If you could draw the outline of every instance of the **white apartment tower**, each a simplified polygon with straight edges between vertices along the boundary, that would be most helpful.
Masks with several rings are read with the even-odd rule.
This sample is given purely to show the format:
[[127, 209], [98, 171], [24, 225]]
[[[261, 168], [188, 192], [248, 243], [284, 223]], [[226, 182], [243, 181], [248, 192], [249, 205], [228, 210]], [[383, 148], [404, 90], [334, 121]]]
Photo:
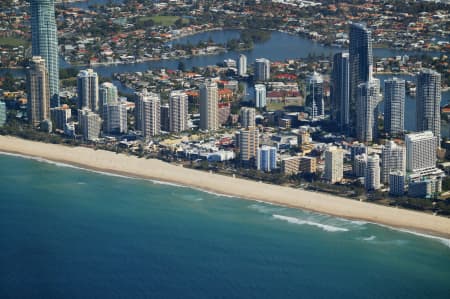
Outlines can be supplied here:
[[381, 182], [385, 184], [389, 182], [389, 176], [391, 172], [395, 171], [399, 171], [404, 173], [406, 169], [406, 150], [404, 146], [396, 144], [394, 141], [388, 141], [385, 146], [384, 145], [382, 149], [381, 160]]
[[331, 183], [335, 183], [341, 181], [343, 177], [343, 150], [332, 145], [325, 153], [325, 173], [324, 177]]
[[241, 126], [245, 128], [251, 127], [255, 127], [256, 126], [255, 117], [256, 113], [254, 108], [246, 107], [242, 107], [240, 113], [240, 118]]
[[84, 140], [90, 141], [94, 141], [98, 139], [100, 134], [101, 127], [102, 121], [99, 115], [93, 112], [87, 108], [83, 108], [85, 109], [78, 110], [78, 114], [80, 130]]
[[218, 95], [218, 88], [217, 83], [209, 79], [200, 86], [200, 129], [205, 130], [214, 131], [219, 128], [218, 107], [219, 96]]
[[136, 128], [142, 132], [143, 137], [147, 140], [154, 136], [159, 135], [161, 130], [160, 115], [160, 95], [147, 91], [145, 88], [142, 92], [137, 93], [136, 105], [135, 109], [136, 117]]
[[246, 55], [242, 54], [239, 55], [238, 66], [238, 75], [242, 77], [247, 75], [247, 59]]
[[254, 89], [255, 87], [255, 107], [258, 108], [263, 108], [265, 107], [267, 103], [266, 96], [266, 86], [263, 84], [255, 84]]
[[188, 98], [187, 94], [182, 91], [172, 91], [170, 95], [169, 102], [169, 120], [170, 124], [169, 127], [171, 132], [180, 132], [184, 131], [188, 129]]
[[324, 106], [324, 82], [322, 76], [315, 71], [308, 81], [308, 92], [307, 99], [309, 103], [311, 111], [311, 118], [314, 120], [323, 117], [325, 113]]
[[381, 187], [380, 180], [380, 160], [378, 155], [374, 154], [375, 155], [369, 155], [367, 159], [367, 162], [365, 176], [365, 189], [368, 191], [377, 190]]
[[384, 81], [384, 127], [385, 131], [391, 135], [398, 135], [404, 132], [404, 125], [405, 103], [405, 80], [397, 78], [394, 78]]
[[77, 78], [78, 105], [79, 109], [87, 108], [94, 112], [99, 112], [99, 97], [98, 78], [98, 74], [92, 69], [88, 69], [86, 70], [81, 70], [78, 75]]
[[409, 172], [420, 172], [424, 170], [436, 168], [437, 139], [430, 130], [425, 132], [413, 133], [405, 135], [406, 151], [406, 170]]

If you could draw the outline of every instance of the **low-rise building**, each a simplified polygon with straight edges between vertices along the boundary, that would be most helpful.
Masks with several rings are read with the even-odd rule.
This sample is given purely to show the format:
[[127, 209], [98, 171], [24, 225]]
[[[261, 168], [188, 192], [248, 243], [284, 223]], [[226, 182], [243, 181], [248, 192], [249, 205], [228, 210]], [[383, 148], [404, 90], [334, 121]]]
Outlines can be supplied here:
[[281, 170], [283, 174], [288, 175], [294, 175], [298, 173], [300, 169], [300, 163], [301, 157], [299, 156], [295, 156], [291, 157], [285, 158], [281, 160]]

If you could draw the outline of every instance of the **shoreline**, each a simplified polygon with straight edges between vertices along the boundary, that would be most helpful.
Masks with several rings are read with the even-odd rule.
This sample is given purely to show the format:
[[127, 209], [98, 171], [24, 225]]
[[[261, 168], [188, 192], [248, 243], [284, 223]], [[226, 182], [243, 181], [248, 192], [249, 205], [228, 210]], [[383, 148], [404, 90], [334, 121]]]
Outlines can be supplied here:
[[[72, 147], [26, 140], [8, 136], [0, 136], [0, 151], [32, 158], [40, 158], [48, 161], [66, 164], [75, 167], [102, 173], [155, 181], [161, 183], [174, 184], [179, 186], [192, 188], [221, 195], [229, 196], [247, 200], [257, 201], [299, 209], [355, 220], [361, 220], [394, 228], [420, 233], [424, 233], [439, 237], [450, 238], [450, 219], [420, 212], [378, 205], [373, 203], [361, 202], [343, 197], [262, 183], [189, 169], [174, 165], [158, 160], [140, 158], [112, 152], [81, 147]], [[264, 192], [260, 192], [263, 187]]]

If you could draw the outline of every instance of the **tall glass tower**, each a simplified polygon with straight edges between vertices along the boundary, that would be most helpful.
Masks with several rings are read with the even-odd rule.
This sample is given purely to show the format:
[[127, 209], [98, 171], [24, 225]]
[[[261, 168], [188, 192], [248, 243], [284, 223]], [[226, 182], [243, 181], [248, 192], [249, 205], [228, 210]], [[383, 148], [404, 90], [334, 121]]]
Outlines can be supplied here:
[[348, 129], [350, 121], [350, 82], [349, 59], [349, 52], [342, 52], [334, 55], [333, 62], [333, 68], [331, 76], [331, 90], [332, 112], [332, 117], [337, 123], [340, 130]]
[[350, 116], [353, 127], [355, 126], [357, 116], [355, 111], [357, 98], [358, 98], [358, 88], [360, 84], [368, 82], [372, 76], [373, 64], [371, 31], [364, 24], [353, 23], [350, 25], [349, 44], [349, 53], [350, 75]]
[[441, 75], [436, 71], [429, 69], [422, 69], [416, 78], [417, 83], [416, 100], [416, 111], [417, 131], [432, 131], [437, 140], [439, 146], [441, 137], [441, 121], [440, 114], [441, 92]]
[[45, 61], [46, 68], [48, 72], [49, 82], [49, 87], [51, 102], [51, 107], [55, 107], [59, 106], [59, 74], [58, 51], [57, 31], [55, 17], [54, 0], [30, 0], [31, 14], [32, 47], [32, 56], [41, 56]]

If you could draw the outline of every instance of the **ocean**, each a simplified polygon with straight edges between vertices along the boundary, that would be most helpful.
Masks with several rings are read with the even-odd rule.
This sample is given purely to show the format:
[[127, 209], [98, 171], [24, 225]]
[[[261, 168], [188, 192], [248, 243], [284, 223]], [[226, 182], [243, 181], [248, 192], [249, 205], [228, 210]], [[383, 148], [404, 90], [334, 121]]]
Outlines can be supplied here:
[[0, 298], [450, 298], [450, 240], [412, 233], [360, 221], [348, 220], [325, 215], [219, 195], [174, 185], [98, 173], [58, 164], [0, 154]]

